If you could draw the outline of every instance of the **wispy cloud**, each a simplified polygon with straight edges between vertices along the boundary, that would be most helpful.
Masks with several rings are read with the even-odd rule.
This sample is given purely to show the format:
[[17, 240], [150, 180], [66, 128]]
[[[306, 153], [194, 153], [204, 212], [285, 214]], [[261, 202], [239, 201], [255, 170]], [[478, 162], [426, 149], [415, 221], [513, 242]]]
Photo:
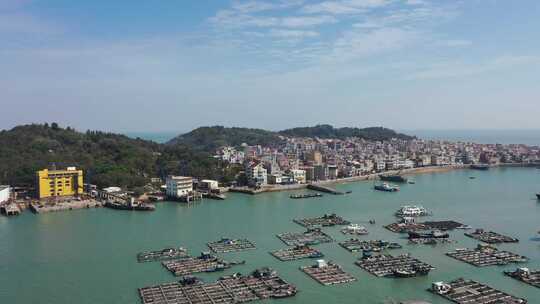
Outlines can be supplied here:
[[303, 12], [310, 13], [324, 13], [337, 15], [344, 14], [358, 14], [363, 13], [367, 11], [367, 9], [385, 6], [392, 2], [388, 0], [339, 0], [337, 1], [326, 1], [314, 4], [307, 5], [302, 8]]

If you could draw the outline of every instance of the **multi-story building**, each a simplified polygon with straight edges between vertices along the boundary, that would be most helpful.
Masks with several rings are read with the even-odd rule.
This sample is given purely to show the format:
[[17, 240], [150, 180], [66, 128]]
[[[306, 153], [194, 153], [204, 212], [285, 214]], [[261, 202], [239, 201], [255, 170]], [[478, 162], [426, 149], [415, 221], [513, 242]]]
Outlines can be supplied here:
[[65, 170], [50, 170], [46, 169], [36, 172], [37, 197], [40, 199], [55, 197], [60, 197], [81, 195], [84, 191], [83, 176], [83, 170], [78, 170], [74, 167], [69, 167]]
[[11, 191], [11, 190], [10, 186], [4, 185], [0, 185], [0, 204], [8, 201], [10, 197]]
[[188, 196], [189, 194], [193, 192], [193, 181], [192, 177], [178, 176], [168, 176], [166, 180], [166, 193], [168, 197], [175, 198], [180, 198]]
[[299, 184], [303, 184], [306, 183], [306, 171], [304, 170], [297, 169], [295, 170], [291, 170], [289, 175], [293, 181]]
[[261, 163], [257, 162], [249, 162], [245, 167], [245, 172], [248, 182], [249, 185], [253, 186], [257, 186], [266, 185], [268, 181], [267, 178], [267, 171]]

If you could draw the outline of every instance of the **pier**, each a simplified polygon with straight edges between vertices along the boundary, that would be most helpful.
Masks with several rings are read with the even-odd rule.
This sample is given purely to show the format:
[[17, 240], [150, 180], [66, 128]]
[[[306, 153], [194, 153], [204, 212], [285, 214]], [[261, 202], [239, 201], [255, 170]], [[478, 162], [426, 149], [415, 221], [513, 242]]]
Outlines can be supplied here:
[[256, 249], [256, 245], [247, 239], [238, 239], [222, 238], [221, 240], [214, 242], [210, 242], [206, 244], [213, 252], [218, 253], [224, 253], [241, 251], [248, 250]]
[[448, 283], [442, 282], [435, 282], [429, 290], [434, 293], [440, 295], [448, 300], [458, 304], [470, 304], [474, 303], [483, 304], [496, 304], [500, 303], [511, 304], [524, 304], [528, 302], [524, 299], [513, 296], [484, 284], [472, 280], [460, 279], [455, 280]]
[[276, 235], [279, 239], [289, 246], [308, 245], [315, 245], [323, 243], [329, 243], [335, 241], [331, 237], [318, 228], [311, 228], [304, 232], [298, 233], [284, 233]]
[[358, 252], [365, 251], [363, 250], [377, 252], [388, 249], [399, 249], [403, 247], [400, 244], [396, 243], [391, 243], [387, 241], [381, 240], [369, 240], [365, 241], [353, 238], [346, 241], [338, 243], [341, 247], [353, 253]]
[[143, 304], [170, 304], [174, 303], [193, 304], [230, 304], [239, 303], [269, 299], [277, 299], [295, 296], [297, 292], [296, 287], [288, 283], [278, 276], [275, 272], [268, 269], [256, 271], [250, 276], [235, 275], [222, 278], [215, 282], [211, 283], [197, 283], [190, 285], [183, 285], [178, 282], [170, 283], [149, 287], [139, 288], [139, 294]]
[[230, 268], [235, 265], [242, 264], [245, 262], [228, 262], [207, 253], [203, 253], [198, 257], [190, 257], [182, 259], [162, 262], [162, 265], [173, 274], [176, 276], [181, 276], [190, 275], [195, 273], [210, 272], [215, 272], [224, 270]]
[[272, 255], [281, 261], [289, 261], [302, 259], [317, 258], [322, 258], [324, 255], [320, 251], [310, 247], [306, 245], [296, 246], [292, 248], [283, 249], [271, 252]]
[[347, 273], [338, 265], [331, 262], [326, 262], [323, 260], [318, 260], [317, 264], [310, 266], [306, 266], [299, 268], [306, 274], [321, 284], [326, 286], [330, 285], [346, 283], [356, 281], [356, 279]]
[[14, 203], [9, 203], [11, 204], [6, 204], [1, 206], [0, 208], [0, 212], [5, 215], [7, 216], [11, 216], [20, 215], [22, 211], [18, 205]]
[[370, 256], [365, 256], [355, 262], [356, 265], [368, 272], [379, 277], [412, 277], [424, 275], [427, 275], [434, 267], [415, 258], [414, 258], [407, 254], [400, 255], [395, 257], [389, 254], [380, 254], [382, 255]]
[[531, 270], [527, 268], [518, 268], [517, 270], [513, 271], [504, 271], [504, 274], [515, 279], [535, 287], [540, 288], [540, 269], [536, 270]]
[[518, 239], [507, 236], [491, 231], [485, 231], [482, 229], [476, 229], [474, 232], [470, 233], [465, 233], [465, 236], [487, 243], [491, 244], [506, 243], [515, 243], [520, 241]]
[[186, 249], [179, 247], [181, 248], [168, 248], [156, 251], [152, 251], [142, 252], [137, 255], [137, 259], [139, 263], [148, 262], [161, 261], [172, 260], [177, 259], [188, 258], [189, 256]]
[[104, 206], [101, 202], [91, 199], [89, 200], [80, 200], [62, 201], [43, 204], [39, 203], [34, 203], [30, 204], [30, 210], [35, 213], [43, 213], [63, 211], [82, 209], [97, 208]]
[[527, 262], [529, 258], [517, 254], [506, 251], [502, 251], [490, 246], [486, 245], [479, 244], [477, 248], [473, 249], [457, 249], [452, 252], [446, 253], [446, 255], [458, 260], [468, 263], [477, 267], [483, 267], [497, 265], [506, 265], [510, 263], [518, 263]]
[[293, 221], [298, 224], [307, 228], [312, 227], [328, 227], [338, 225], [349, 225], [350, 222], [335, 214], [326, 214], [321, 217], [312, 218], [294, 219]]
[[306, 185], [308, 186], [306, 187], [311, 190], [327, 193], [337, 195], [343, 195], [344, 193], [333, 188], [326, 186], [325, 186], [318, 184], [312, 184], [314, 183]]

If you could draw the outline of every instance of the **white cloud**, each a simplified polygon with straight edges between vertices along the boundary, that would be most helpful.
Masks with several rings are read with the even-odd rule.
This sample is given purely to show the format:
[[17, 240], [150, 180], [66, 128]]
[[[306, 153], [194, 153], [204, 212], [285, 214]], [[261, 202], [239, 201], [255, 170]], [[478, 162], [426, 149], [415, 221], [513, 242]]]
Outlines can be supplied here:
[[271, 37], [286, 38], [290, 38], [294, 39], [303, 38], [309, 38], [318, 37], [319, 33], [315, 31], [296, 30], [276, 29], [272, 29], [269, 33]]
[[315, 4], [306, 5], [302, 10], [307, 13], [323, 13], [339, 15], [340, 14], [357, 14], [366, 12], [370, 8], [380, 7], [388, 5], [391, 2], [387, 0], [341, 0], [337, 1], [326, 1]]

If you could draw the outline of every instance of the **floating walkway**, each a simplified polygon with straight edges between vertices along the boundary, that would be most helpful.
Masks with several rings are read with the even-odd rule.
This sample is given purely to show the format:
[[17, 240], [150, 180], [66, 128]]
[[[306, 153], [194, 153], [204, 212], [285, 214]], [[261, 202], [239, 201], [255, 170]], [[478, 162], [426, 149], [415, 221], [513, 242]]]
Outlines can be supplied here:
[[482, 229], [477, 229], [474, 232], [470, 233], [465, 233], [465, 236], [487, 243], [491, 244], [508, 243], [515, 243], [520, 241], [518, 239], [507, 236], [491, 231], [485, 231]]
[[309, 228], [306, 232], [300, 233], [284, 233], [276, 235], [279, 239], [289, 246], [310, 245], [315, 245], [323, 243], [329, 243], [335, 241], [331, 237], [318, 228]]
[[224, 253], [241, 251], [248, 250], [256, 249], [256, 245], [247, 239], [238, 239], [222, 238], [221, 240], [214, 242], [207, 243], [207, 245], [213, 252], [218, 253]]
[[395, 257], [388, 254], [364, 257], [355, 262], [356, 265], [368, 272], [379, 277], [412, 277], [424, 275], [427, 275], [434, 267], [410, 256], [411, 255], [400, 255]]
[[274, 272], [268, 269], [265, 269], [256, 271], [250, 276], [235, 275], [222, 278], [216, 282], [212, 283], [197, 283], [185, 286], [178, 282], [164, 284], [139, 289], [139, 294], [143, 304], [214, 304], [218, 303], [223, 304], [231, 304], [262, 300], [267, 299], [276, 299], [290, 297], [296, 295], [297, 291], [296, 287], [288, 283], [282, 279]]
[[293, 221], [298, 224], [307, 228], [312, 227], [328, 227], [338, 225], [349, 225], [350, 222], [335, 214], [326, 214], [321, 217], [312, 218], [294, 219]]
[[506, 265], [510, 263], [518, 263], [527, 262], [529, 258], [517, 254], [506, 251], [501, 251], [493, 247], [486, 245], [479, 244], [476, 249], [457, 249], [452, 252], [446, 253], [446, 255], [469, 264], [473, 265], [477, 267], [482, 267], [498, 265]]
[[346, 241], [338, 243], [340, 246], [350, 252], [370, 251], [378, 252], [383, 250], [390, 249], [399, 249], [403, 247], [400, 244], [396, 243], [391, 243], [387, 241], [381, 240], [368, 240], [366, 241], [353, 238]]
[[513, 271], [504, 271], [504, 274], [515, 279], [535, 287], [540, 288], [540, 269], [538, 270], [531, 270], [527, 268], [518, 268], [517, 270]]
[[181, 247], [179, 248], [168, 248], [157, 251], [152, 251], [142, 252], [137, 255], [137, 259], [139, 263], [146, 262], [162, 261], [178, 259], [187, 258], [189, 257], [187, 250]]
[[183, 259], [178, 260], [166, 261], [162, 262], [162, 265], [173, 274], [176, 276], [181, 276], [190, 275], [195, 273], [210, 272], [215, 272], [224, 270], [230, 268], [235, 265], [244, 264], [244, 262], [228, 262], [221, 259], [208, 253], [203, 253], [198, 257], [191, 257]]
[[319, 251], [306, 245], [301, 246], [296, 246], [292, 248], [284, 249], [271, 252], [272, 255], [281, 261], [289, 261], [301, 259], [316, 258], [322, 258], [324, 255]]
[[484, 284], [472, 280], [460, 279], [455, 280], [448, 283], [442, 282], [436, 282], [432, 284], [430, 291], [443, 297], [450, 301], [460, 304], [524, 304], [528, 302], [524, 299], [518, 298]]
[[312, 266], [308, 266], [300, 267], [301, 270], [309, 276], [321, 284], [326, 286], [330, 285], [346, 283], [356, 281], [356, 279], [347, 273], [338, 265], [331, 262], [326, 262], [323, 260], [318, 260], [316, 264]]

